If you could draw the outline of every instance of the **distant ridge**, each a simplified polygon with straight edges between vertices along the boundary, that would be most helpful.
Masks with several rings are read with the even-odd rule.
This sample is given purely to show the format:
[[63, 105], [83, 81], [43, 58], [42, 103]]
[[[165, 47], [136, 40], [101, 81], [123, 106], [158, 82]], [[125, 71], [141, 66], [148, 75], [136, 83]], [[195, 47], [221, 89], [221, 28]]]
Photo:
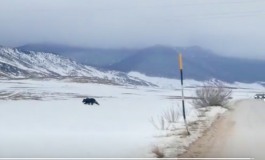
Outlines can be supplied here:
[[114, 70], [126, 72], [136, 71], [150, 76], [154, 76], [172, 78], [179, 78], [178, 70], [177, 53], [182, 51], [184, 60], [184, 74], [185, 78], [197, 80], [199, 81], [211, 79], [213, 78], [228, 82], [246, 82], [248, 83], [261, 81], [265, 81], [265, 76], [264, 71], [265, 65], [265, 61], [261, 60], [256, 60], [236, 58], [226, 57], [220, 56], [209, 50], [204, 49], [198, 46], [186, 47], [170, 47], [161, 45], [157, 45], [141, 49], [106, 49], [88, 48], [68, 47], [70, 46], [57, 45], [57, 47], [49, 47], [40, 44], [36, 45], [29, 45], [18, 48], [29, 50], [40, 49], [42, 47], [50, 52], [62, 51], [59, 54], [75, 60], [78, 62], [88, 65], [96, 66], [110, 70]]

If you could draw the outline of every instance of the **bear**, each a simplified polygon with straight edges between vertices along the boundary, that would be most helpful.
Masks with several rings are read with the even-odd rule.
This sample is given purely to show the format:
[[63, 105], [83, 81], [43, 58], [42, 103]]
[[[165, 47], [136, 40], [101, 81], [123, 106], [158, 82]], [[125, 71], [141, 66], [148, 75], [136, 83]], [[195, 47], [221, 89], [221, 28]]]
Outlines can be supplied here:
[[95, 104], [99, 105], [99, 103], [93, 98], [85, 98], [85, 100], [84, 98], [82, 102], [85, 104], [91, 105]]

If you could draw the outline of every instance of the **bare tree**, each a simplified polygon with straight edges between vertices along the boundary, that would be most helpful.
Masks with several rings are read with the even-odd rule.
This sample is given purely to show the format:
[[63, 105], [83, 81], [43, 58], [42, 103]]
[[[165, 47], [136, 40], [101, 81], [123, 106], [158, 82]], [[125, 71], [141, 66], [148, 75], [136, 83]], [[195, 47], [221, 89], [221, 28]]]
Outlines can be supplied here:
[[209, 81], [209, 82], [204, 83], [202, 87], [198, 88], [195, 93], [197, 97], [197, 98], [193, 100], [192, 104], [196, 106], [195, 107], [201, 108], [211, 106], [217, 106], [226, 107], [232, 94], [232, 89], [231, 89], [227, 87], [221, 82], [213, 82]]
[[168, 130], [170, 126], [174, 123], [177, 123], [179, 119], [180, 114], [178, 109], [173, 107], [169, 108], [163, 112], [164, 113], [160, 115], [155, 118], [151, 117], [150, 121], [153, 126], [158, 130]]
[[154, 119], [153, 116], [150, 120], [151, 124], [158, 130], [167, 130], [169, 126], [169, 124], [168, 124], [163, 116], [157, 116], [157, 119]]
[[163, 116], [166, 120], [168, 123], [177, 123], [178, 119], [179, 119], [180, 113], [178, 109], [173, 107], [169, 108], [168, 110], [164, 111]]

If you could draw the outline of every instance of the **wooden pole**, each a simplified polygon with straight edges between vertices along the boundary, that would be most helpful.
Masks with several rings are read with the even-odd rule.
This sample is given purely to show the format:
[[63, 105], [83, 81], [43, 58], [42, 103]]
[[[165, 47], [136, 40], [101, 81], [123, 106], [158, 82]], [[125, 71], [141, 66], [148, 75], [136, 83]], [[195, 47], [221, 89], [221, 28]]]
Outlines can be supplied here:
[[179, 66], [180, 71], [181, 83], [182, 99], [182, 106], [183, 116], [184, 122], [187, 132], [188, 135], [190, 135], [190, 131], [189, 133], [187, 122], [186, 119], [185, 104], [184, 90], [183, 81], [184, 81], [183, 78], [183, 66], [182, 55], [180, 52], [178, 56]]

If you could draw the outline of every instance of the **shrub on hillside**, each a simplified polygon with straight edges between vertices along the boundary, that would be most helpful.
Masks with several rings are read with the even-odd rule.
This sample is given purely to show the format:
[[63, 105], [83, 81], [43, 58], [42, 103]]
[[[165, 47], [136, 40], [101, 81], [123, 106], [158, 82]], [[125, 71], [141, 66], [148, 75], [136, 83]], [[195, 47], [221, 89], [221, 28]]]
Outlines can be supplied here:
[[160, 115], [155, 118], [152, 117], [150, 120], [151, 123], [156, 129], [161, 130], [168, 130], [170, 126], [174, 123], [177, 123], [179, 119], [180, 113], [178, 109], [179, 108], [170, 107], [172, 108], [169, 108], [163, 112], [164, 113]]
[[231, 89], [227, 87], [221, 82], [207, 82], [203, 84], [203, 86], [197, 89], [196, 89], [195, 93], [197, 98], [192, 101], [193, 105], [198, 108], [202, 108], [210, 106], [216, 106], [227, 107], [227, 105], [231, 97], [232, 93], [232, 89]]

